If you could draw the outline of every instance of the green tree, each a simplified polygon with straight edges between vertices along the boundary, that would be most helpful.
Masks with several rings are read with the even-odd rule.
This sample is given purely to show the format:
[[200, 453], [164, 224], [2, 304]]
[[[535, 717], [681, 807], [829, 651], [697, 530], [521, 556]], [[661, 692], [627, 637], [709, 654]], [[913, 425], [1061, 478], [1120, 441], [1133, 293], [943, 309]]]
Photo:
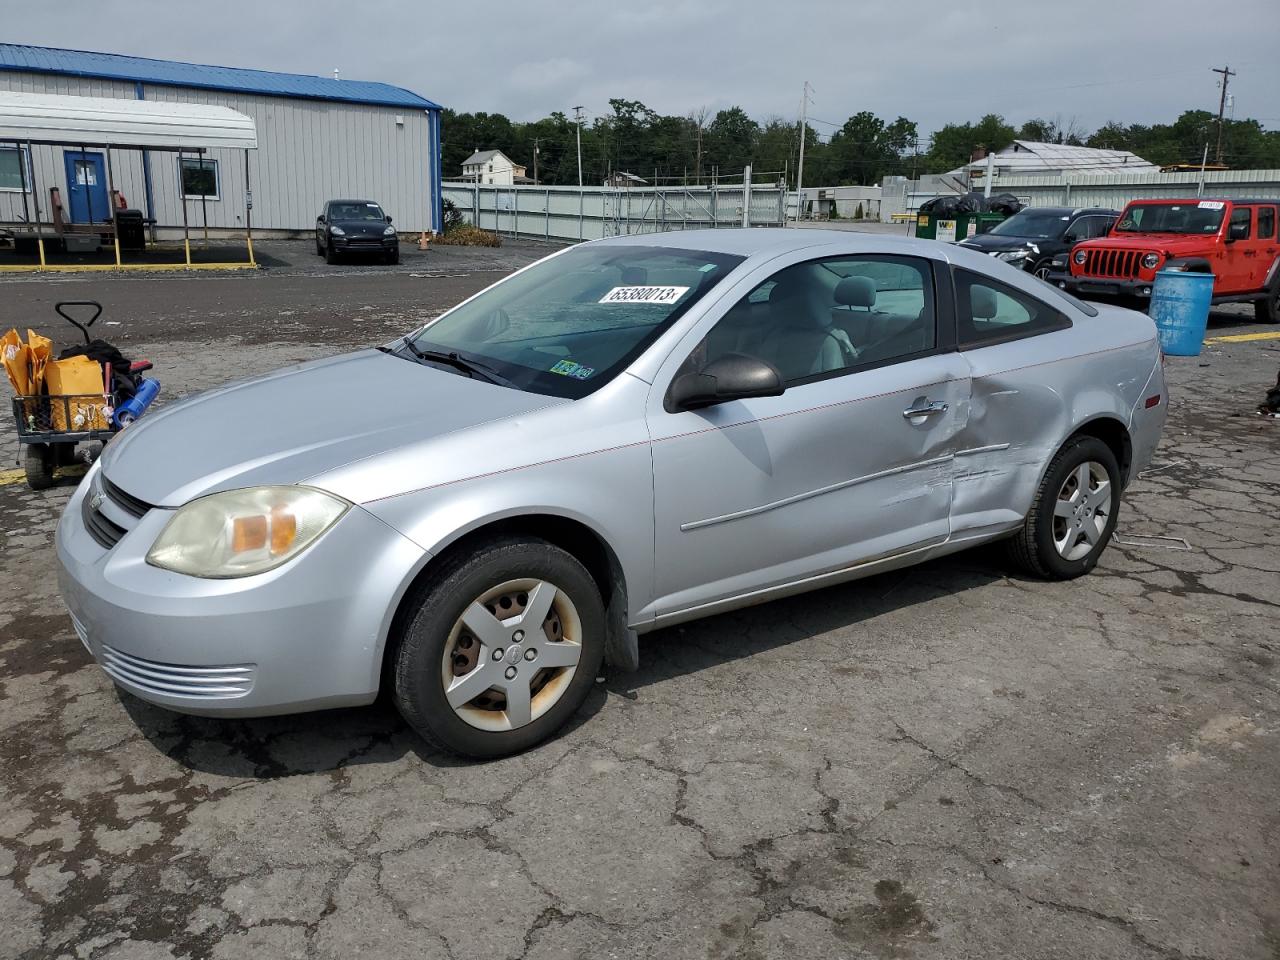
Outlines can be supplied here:
[[709, 162], [719, 167], [720, 176], [740, 175], [744, 167], [751, 162], [760, 128], [740, 107], [735, 106], [718, 112], [708, 126], [704, 141]]
[[1015, 138], [1015, 130], [1000, 115], [988, 114], [976, 123], [947, 124], [935, 133], [928, 158], [929, 172], [939, 173], [948, 171], [967, 164], [976, 148], [981, 145], [989, 152], [997, 151], [1009, 145]]
[[836, 183], [855, 184], [878, 184], [885, 175], [897, 174], [901, 171], [904, 154], [911, 150], [917, 138], [916, 123], [900, 117], [888, 124], [868, 111], [862, 111], [850, 117], [832, 138], [827, 150], [829, 174], [834, 176]]

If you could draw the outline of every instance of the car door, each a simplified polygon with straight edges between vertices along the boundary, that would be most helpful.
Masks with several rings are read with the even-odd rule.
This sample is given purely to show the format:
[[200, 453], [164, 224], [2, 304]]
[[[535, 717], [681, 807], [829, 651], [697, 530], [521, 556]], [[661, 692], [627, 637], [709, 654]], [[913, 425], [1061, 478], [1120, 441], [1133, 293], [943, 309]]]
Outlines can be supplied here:
[[[680, 344], [655, 376], [648, 416], [653, 443], [656, 613], [659, 620], [870, 561], [925, 549], [948, 538], [951, 456], [967, 410], [967, 365], [954, 351], [949, 299], [939, 310], [933, 261], [913, 257], [861, 255], [823, 258], [755, 272], [725, 298], [713, 325], [710, 318]], [[670, 382], [682, 371], [693, 370], [727, 353], [746, 353], [777, 366], [787, 387], [781, 396], [732, 401], [696, 410], [668, 410], [664, 402]]]
[[1250, 206], [1233, 206], [1230, 211], [1224, 239], [1221, 271], [1215, 284], [1215, 294], [1226, 294], [1244, 292], [1254, 289], [1252, 282], [1254, 268], [1258, 260], [1259, 251], [1254, 228], [1254, 208]]
[[1267, 205], [1260, 205], [1256, 208], [1255, 233], [1254, 243], [1256, 252], [1251, 258], [1250, 290], [1257, 290], [1266, 288], [1275, 275], [1277, 261], [1280, 260], [1280, 235], [1278, 237], [1277, 206]]
[[316, 241], [318, 247], [322, 247], [327, 246], [328, 238], [328, 228], [327, 223], [328, 205], [326, 205], [317, 219], [316, 228]]
[[[969, 368], [971, 399], [968, 419], [958, 443], [952, 515], [952, 538], [958, 540], [984, 536], [1021, 523], [1065, 413], [1065, 400], [1056, 376], [1053, 358], [1069, 353], [1057, 339], [1067, 336], [1072, 322], [1062, 311], [1028, 292], [958, 267], [954, 271], [958, 347]], [[1088, 362], [1107, 363], [1102, 356]]]

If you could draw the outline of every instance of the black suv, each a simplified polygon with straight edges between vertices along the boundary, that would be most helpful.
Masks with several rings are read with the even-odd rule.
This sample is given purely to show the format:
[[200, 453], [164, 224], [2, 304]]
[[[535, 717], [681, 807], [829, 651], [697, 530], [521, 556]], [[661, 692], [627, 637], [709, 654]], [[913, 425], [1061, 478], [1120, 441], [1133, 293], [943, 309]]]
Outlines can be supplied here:
[[399, 263], [400, 250], [398, 237], [390, 216], [386, 216], [378, 203], [364, 200], [332, 200], [326, 203], [324, 211], [316, 220], [316, 253], [325, 257], [327, 262], [335, 263], [340, 254], [375, 254], [389, 264]]
[[960, 244], [1005, 261], [1047, 280], [1053, 255], [1067, 253], [1075, 243], [1106, 235], [1118, 217], [1118, 211], [1104, 208], [1028, 207], [998, 224], [989, 231], [963, 240]]

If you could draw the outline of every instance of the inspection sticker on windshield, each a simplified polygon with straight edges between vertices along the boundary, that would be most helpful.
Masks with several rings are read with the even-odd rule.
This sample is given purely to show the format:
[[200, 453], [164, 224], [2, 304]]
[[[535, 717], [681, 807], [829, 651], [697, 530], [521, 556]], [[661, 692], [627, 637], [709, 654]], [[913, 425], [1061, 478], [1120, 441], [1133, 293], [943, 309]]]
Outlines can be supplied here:
[[641, 303], [665, 305], [674, 304], [689, 290], [689, 286], [620, 286], [612, 288], [598, 303]]
[[1220, 210], [1224, 208], [1224, 201], [1200, 201], [1197, 206], [1201, 209]]
[[582, 380], [588, 379], [595, 371], [593, 367], [585, 366], [568, 359], [559, 361], [550, 368], [550, 372]]

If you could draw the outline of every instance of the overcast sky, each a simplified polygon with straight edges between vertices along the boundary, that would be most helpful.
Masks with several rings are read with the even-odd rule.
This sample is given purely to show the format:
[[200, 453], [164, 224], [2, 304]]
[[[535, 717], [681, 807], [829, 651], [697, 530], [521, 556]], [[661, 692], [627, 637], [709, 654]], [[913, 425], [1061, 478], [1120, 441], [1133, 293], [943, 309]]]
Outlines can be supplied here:
[[1268, 129], [1280, 128], [1280, 0], [1167, 0], [1159, 4], [1121, 0], [1069, 0], [993, 3], [982, 0], [920, 0], [905, 2], [706, 0], [682, 3], [648, 0], [617, 3], [546, 0], [542, 2], [402, 0], [222, 0], [200, 3], [165, 0], [62, 0], [40, 3], [0, 0], [0, 40], [330, 76], [397, 83], [454, 110], [499, 112], [524, 121], [583, 104], [589, 116], [607, 113], [609, 97], [635, 99], [662, 113], [685, 114], [695, 108], [740, 105], [755, 118], [797, 116], [803, 80], [812, 83], [814, 128], [825, 135], [858, 110], [916, 120], [924, 136], [943, 124], [997, 111], [1016, 124], [1034, 115], [1091, 130], [1105, 122], [1169, 122], [1186, 108], [1218, 109], [1217, 77], [1209, 68], [1230, 63], [1235, 117], [1258, 117]]

